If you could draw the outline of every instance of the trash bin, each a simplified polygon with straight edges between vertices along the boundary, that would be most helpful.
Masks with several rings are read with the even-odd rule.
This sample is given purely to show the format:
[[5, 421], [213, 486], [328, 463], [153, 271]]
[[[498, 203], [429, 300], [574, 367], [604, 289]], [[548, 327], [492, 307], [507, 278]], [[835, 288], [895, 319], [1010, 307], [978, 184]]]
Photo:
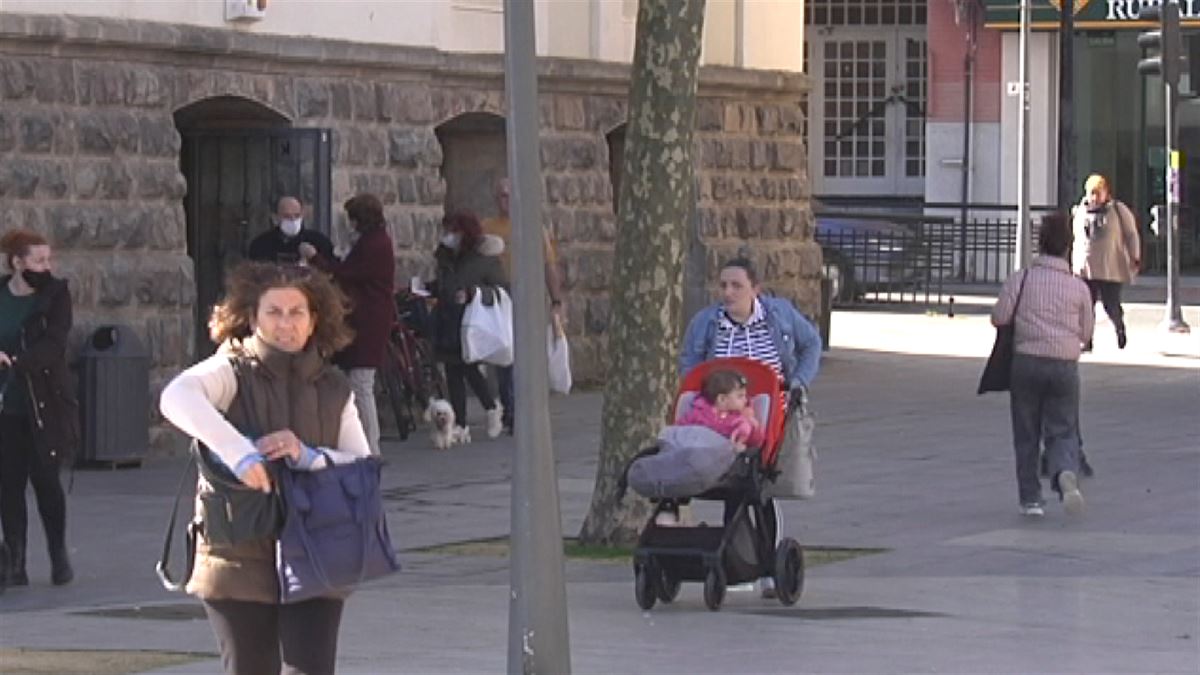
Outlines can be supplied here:
[[149, 382], [150, 360], [148, 352], [132, 328], [123, 324], [99, 327], [86, 342], [80, 354], [80, 399], [82, 442], [78, 459], [85, 463], [100, 463], [108, 465], [139, 465], [149, 448]]

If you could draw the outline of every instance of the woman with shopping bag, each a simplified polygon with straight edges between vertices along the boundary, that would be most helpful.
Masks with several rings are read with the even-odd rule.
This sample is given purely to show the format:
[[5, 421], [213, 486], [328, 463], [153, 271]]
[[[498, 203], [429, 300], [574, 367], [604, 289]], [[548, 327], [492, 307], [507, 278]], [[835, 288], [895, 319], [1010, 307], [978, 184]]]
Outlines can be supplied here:
[[[185, 370], [165, 387], [159, 404], [165, 419], [204, 445], [228, 481], [269, 495], [280, 491], [281, 470], [332, 475], [336, 467], [353, 465], [372, 454], [346, 376], [329, 362], [330, 357], [353, 338], [345, 322], [347, 300], [324, 274], [302, 267], [249, 263], [235, 269], [228, 281], [226, 298], [214, 309], [209, 326], [214, 341], [222, 345], [216, 354]], [[202, 479], [197, 488], [197, 513], [201, 516], [187, 592], [200, 598], [219, 643], [225, 673], [240, 675], [291, 672], [332, 674], [335, 669], [337, 645], [346, 589], [291, 603], [282, 591], [276, 553], [282, 534], [272, 526], [233, 536], [239, 524], [231, 506], [212, 514], [210, 506], [225, 496], [218, 485]], [[224, 510], [229, 510], [227, 528], [216, 527]]]
[[[444, 366], [450, 402], [455, 414], [456, 434], [459, 439], [469, 439], [466, 411], [466, 386], [470, 386], [486, 412], [486, 430], [488, 438], [496, 438], [503, 430], [503, 412], [478, 364], [464, 355], [463, 333], [464, 317], [471, 305], [475, 311], [503, 310], [503, 303], [509, 302], [506, 289], [507, 285], [499, 257], [504, 250], [504, 241], [497, 236], [483, 234], [479, 220], [472, 212], [459, 210], [451, 213], [443, 219], [443, 234], [434, 255], [437, 267], [437, 276], [430, 289], [437, 300], [433, 321], [435, 353]], [[511, 355], [511, 306], [509, 306], [507, 331]]]

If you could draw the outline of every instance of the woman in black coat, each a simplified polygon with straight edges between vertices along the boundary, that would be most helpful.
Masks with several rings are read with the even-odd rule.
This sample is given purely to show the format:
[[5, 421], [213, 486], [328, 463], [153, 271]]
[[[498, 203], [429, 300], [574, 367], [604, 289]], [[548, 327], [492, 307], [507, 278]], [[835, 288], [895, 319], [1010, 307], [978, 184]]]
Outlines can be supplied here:
[[463, 362], [461, 341], [461, 327], [465, 309], [476, 291], [484, 293], [484, 303], [494, 301], [497, 289], [507, 286], [499, 256], [504, 251], [504, 241], [498, 237], [483, 234], [478, 218], [468, 210], [450, 213], [443, 221], [443, 235], [435, 253], [437, 276], [432, 289], [438, 301], [433, 319], [435, 353], [444, 365], [450, 402], [454, 410], [459, 439], [470, 439], [466, 432], [466, 385], [470, 385], [487, 414], [487, 437], [496, 438], [502, 431], [502, 409], [489, 390], [488, 384], [478, 365]]
[[72, 322], [72, 300], [66, 282], [51, 275], [51, 248], [39, 233], [19, 228], [0, 237], [0, 250], [13, 274], [0, 277], [0, 421], [0, 521], [9, 558], [6, 583], [11, 586], [29, 585], [25, 564], [27, 520], [25, 490], [32, 483], [45, 530], [51, 563], [51, 581], [56, 585], [68, 584], [74, 577], [65, 540], [66, 500], [59, 478], [60, 466], [71, 458], [79, 438], [78, 407], [66, 361], [66, 345]]

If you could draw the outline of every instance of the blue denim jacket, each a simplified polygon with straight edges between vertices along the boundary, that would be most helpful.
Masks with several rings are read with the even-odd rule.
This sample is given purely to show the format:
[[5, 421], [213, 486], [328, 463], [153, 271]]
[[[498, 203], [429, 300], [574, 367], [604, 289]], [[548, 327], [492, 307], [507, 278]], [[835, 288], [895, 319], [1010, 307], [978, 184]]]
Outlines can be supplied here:
[[[821, 338], [809, 320], [797, 310], [790, 301], [780, 298], [759, 296], [771, 336], [780, 356], [783, 373], [789, 389], [810, 386], [818, 371], [822, 348]], [[687, 328], [680, 357], [680, 375], [684, 376], [697, 365], [714, 357], [715, 339], [719, 315], [723, 305], [719, 303], [708, 307], [697, 313]]]

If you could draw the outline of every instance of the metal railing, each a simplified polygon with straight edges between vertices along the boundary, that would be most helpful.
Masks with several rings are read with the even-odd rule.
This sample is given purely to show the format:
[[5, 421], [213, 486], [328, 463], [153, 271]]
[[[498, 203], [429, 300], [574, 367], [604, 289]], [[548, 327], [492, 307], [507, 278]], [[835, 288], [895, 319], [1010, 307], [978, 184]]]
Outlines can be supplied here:
[[[816, 241], [821, 245], [825, 256], [824, 276], [832, 281], [835, 307], [867, 303], [909, 303], [935, 305], [943, 303], [950, 290], [966, 285], [997, 285], [1011, 273], [1016, 254], [1016, 222], [1013, 218], [995, 217], [963, 220], [948, 216], [925, 214], [883, 214], [876, 212], [823, 211], [817, 213]], [[1029, 229], [1031, 247], [1036, 240], [1039, 215], [1035, 215]], [[996, 205], [979, 205], [979, 211], [1003, 212], [1006, 208]]]
[[[832, 281], [834, 306], [880, 303], [942, 304], [952, 294], [974, 286], [993, 287], [1003, 282], [1011, 272], [1016, 258], [1016, 232], [1015, 207], [997, 204], [971, 204], [965, 213], [974, 214], [964, 220], [960, 204], [928, 204], [854, 211], [831, 208], [817, 209], [815, 237], [825, 255], [824, 276]], [[1181, 265], [1185, 271], [1200, 269], [1200, 222], [1194, 210], [1185, 208], [1180, 217]], [[1161, 273], [1164, 259], [1163, 240], [1142, 227], [1143, 270]], [[1035, 251], [1041, 217], [1053, 208], [1035, 205], [1028, 230], [1030, 251]]]

